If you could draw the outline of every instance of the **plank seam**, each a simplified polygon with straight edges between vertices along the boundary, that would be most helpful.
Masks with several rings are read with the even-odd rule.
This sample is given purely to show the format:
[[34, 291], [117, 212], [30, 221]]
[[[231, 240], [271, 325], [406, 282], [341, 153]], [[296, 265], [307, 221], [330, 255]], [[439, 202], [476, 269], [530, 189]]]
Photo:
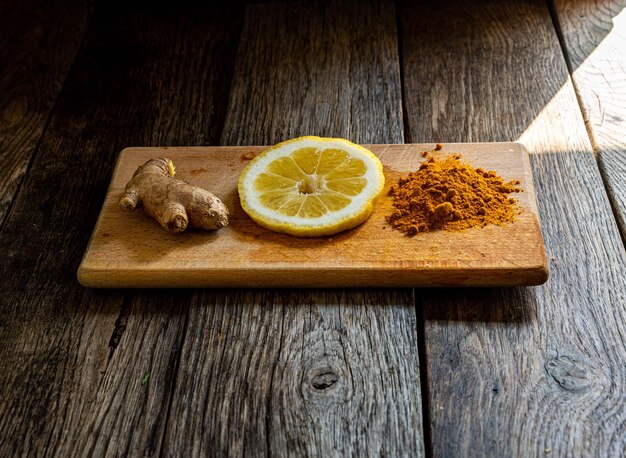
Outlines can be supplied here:
[[64, 92], [69, 76], [73, 71], [76, 64], [77, 58], [84, 48], [87, 38], [92, 30], [94, 18], [93, 10], [89, 19], [89, 24], [83, 36], [71, 63], [66, 72], [61, 87], [55, 96], [54, 101], [47, 115], [42, 132], [26, 164], [26, 168], [22, 177], [18, 179], [17, 187], [9, 203], [3, 218], [0, 221], [0, 234], [4, 226], [5, 222], [9, 219], [15, 203], [17, 201], [24, 184], [31, 170], [33, 164], [40, 150], [52, 118], [55, 113], [62, 93]]
[[420, 380], [419, 379], [422, 402], [422, 432], [424, 443], [424, 451], [426, 457], [433, 457], [432, 427], [431, 423], [430, 406], [430, 394], [428, 384], [428, 368], [426, 346], [426, 337], [424, 307], [423, 301], [418, 305], [418, 297], [413, 288], [413, 297], [416, 315], [416, 329], [418, 350], [417, 355]]
[[590, 138], [595, 155], [597, 156], [596, 146], [593, 138], [593, 134], [589, 119], [576, 83], [573, 77], [573, 67], [569, 56], [567, 50], [563, 33], [554, 4], [553, 0], [546, 0], [547, 5], [550, 15], [557, 37], [566, 65], [566, 67], [570, 76], [578, 104], [584, 123], [587, 133]]
[[606, 175], [599, 161], [598, 153], [599, 147], [593, 131], [593, 126], [591, 125], [590, 118], [585, 107], [583, 98], [575, 78], [573, 66], [569, 55], [564, 35], [553, 0], [546, 0], [546, 2], [558, 40], [572, 84], [576, 98], [593, 151], [596, 164], [597, 165], [604, 189], [609, 201], [612, 213], [617, 226], [624, 247], [626, 250], [626, 228], [622, 227], [617, 206], [614, 197], [608, 190], [608, 185]]
[[172, 386], [168, 395], [168, 399], [165, 414], [165, 425], [161, 437], [161, 443], [159, 448], [158, 457], [163, 456], [165, 444], [166, 441], [168, 428], [170, 424], [170, 414], [178, 379], [179, 371], [183, 348], [186, 338], [190, 312], [189, 314], [190, 307], [185, 307], [185, 319], [182, 333], [177, 352], [177, 356], [172, 380], [173, 380]]
[[399, 5], [398, 6], [399, 0], [394, 1], [394, 11], [396, 22], [396, 44], [398, 52], [398, 61], [400, 84], [400, 95], [401, 101], [400, 105], [402, 118], [402, 133], [401, 131], [402, 142], [405, 143], [407, 137], [412, 138], [410, 131], [410, 126], [407, 114], [406, 103], [404, 77], [403, 55], [401, 29], [402, 31], [401, 18], [398, 13]]

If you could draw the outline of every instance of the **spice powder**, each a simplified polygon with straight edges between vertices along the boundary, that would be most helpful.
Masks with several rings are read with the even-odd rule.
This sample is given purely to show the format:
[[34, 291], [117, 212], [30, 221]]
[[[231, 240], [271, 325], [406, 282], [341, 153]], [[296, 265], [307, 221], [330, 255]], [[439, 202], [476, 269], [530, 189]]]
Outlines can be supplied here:
[[474, 168], [461, 160], [461, 156], [457, 154], [439, 159], [432, 153], [426, 151], [421, 154], [426, 160], [420, 165], [419, 170], [410, 173], [391, 186], [390, 192], [395, 210], [387, 218], [387, 222], [394, 228], [410, 236], [423, 232], [441, 229], [451, 231], [456, 231], [493, 224], [502, 224], [514, 221], [517, 214], [521, 212], [514, 199], [509, 197], [510, 193], [522, 192], [519, 179], [506, 182], [493, 171], [486, 171], [480, 168]]

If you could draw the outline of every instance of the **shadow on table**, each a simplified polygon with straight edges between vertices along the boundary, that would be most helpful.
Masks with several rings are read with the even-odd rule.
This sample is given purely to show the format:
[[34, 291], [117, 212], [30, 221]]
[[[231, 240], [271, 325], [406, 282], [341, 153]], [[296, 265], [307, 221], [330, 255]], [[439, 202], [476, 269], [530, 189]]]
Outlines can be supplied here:
[[[387, 307], [406, 305], [411, 302], [411, 288], [338, 288], [328, 289], [294, 288], [281, 289], [243, 288], [241, 289], [136, 289], [114, 290], [92, 290], [92, 295], [101, 296], [123, 293], [125, 298], [122, 315], [132, 310], [145, 316], [158, 315], [164, 313], [176, 315], [187, 313], [195, 308], [217, 306], [229, 304], [248, 307], [258, 305], [265, 307], [283, 306], [294, 307], [340, 307], [344, 310], [358, 310], [368, 306]], [[533, 322], [536, 318], [536, 307], [534, 303], [534, 295], [530, 295], [522, 288], [415, 288], [415, 300], [418, 310], [422, 310], [424, 320], [443, 321], [488, 322], [513, 323], [520, 324]]]
[[501, 323], [530, 324], [536, 320], [537, 310], [533, 295], [526, 294], [525, 288], [452, 288], [440, 289], [430, 288], [428, 289], [416, 289], [415, 293], [418, 310], [422, 310], [424, 321], [431, 321], [488, 322]]

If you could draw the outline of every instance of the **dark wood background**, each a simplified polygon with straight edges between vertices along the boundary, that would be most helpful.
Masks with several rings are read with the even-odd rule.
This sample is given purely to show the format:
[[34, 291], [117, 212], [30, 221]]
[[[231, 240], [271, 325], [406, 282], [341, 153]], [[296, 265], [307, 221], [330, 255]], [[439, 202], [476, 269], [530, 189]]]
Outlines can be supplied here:
[[[174, 2], [7, 1], [0, 2], [0, 415], [0, 456], [170, 455], [599, 456], [623, 456], [626, 445], [626, 149], [626, 3], [622, 0], [358, 2], [350, 1], [238, 3], [216, 6]], [[217, 290], [87, 290], [77, 284], [75, 273], [98, 214], [118, 152], [128, 146], [269, 144], [303, 134], [340, 136], [362, 143], [521, 141], [529, 148], [552, 277], [542, 287], [503, 289]]]

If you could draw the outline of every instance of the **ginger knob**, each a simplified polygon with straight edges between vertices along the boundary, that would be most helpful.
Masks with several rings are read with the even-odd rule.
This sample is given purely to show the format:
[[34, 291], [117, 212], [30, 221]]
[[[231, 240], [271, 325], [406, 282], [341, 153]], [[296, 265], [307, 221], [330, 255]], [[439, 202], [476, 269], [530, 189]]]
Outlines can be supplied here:
[[133, 211], [139, 206], [143, 207], [145, 213], [156, 219], [165, 230], [171, 233], [179, 233], [184, 231], [187, 227], [211, 230], [219, 229], [228, 225], [228, 208], [214, 195], [201, 187], [195, 186], [173, 177], [174, 169], [172, 161], [166, 158], [150, 159], [135, 171], [132, 179], [127, 183], [124, 194], [119, 201], [119, 206], [126, 211]]

